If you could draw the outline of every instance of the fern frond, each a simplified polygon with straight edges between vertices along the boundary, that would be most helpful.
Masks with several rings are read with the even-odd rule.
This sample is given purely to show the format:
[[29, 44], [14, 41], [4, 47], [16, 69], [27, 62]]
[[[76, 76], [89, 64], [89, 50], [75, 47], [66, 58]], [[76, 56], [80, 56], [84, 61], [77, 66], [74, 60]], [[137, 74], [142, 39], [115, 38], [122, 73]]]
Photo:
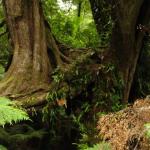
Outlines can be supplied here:
[[5, 97], [0, 97], [0, 106], [3, 105], [12, 105], [13, 103], [11, 100]]
[[22, 120], [30, 120], [29, 116], [28, 115], [25, 111], [21, 110], [22, 109], [15, 108], [12, 101], [10, 101], [10, 99], [4, 97], [0, 97], [0, 125], [3, 126], [8, 123], [10, 124], [15, 123]]

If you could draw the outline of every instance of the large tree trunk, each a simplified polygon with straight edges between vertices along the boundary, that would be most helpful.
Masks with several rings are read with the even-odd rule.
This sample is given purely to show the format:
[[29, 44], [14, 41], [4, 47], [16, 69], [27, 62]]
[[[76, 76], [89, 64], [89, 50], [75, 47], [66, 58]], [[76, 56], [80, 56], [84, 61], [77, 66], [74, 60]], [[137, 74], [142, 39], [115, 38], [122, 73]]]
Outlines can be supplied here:
[[[130, 91], [137, 63], [140, 53], [142, 45], [143, 36], [145, 36], [143, 34], [137, 31], [137, 26], [139, 23], [144, 24], [148, 23], [150, 20], [150, 1], [148, 0], [114, 0], [112, 1], [109, 0], [105, 1], [112, 5], [112, 18], [115, 24], [113, 29], [112, 36], [110, 51], [111, 52], [113, 56], [112, 57], [116, 63], [124, 81], [123, 102], [123, 103], [127, 103], [128, 101]], [[90, 0], [94, 18], [96, 23], [100, 25], [101, 27], [101, 22], [98, 21], [99, 18], [99, 21], [101, 16], [97, 17], [97, 16], [102, 13], [99, 11], [99, 13], [95, 7], [101, 8], [101, 5], [94, 0]], [[97, 29], [99, 33], [103, 32], [98, 26]]]
[[39, 0], [5, 0], [3, 2], [5, 10], [6, 18], [7, 23], [12, 41], [13, 45], [13, 59], [10, 67], [6, 74], [4, 79], [0, 82], [0, 94], [2, 95], [17, 94], [26, 93], [33, 90], [47, 88], [50, 81], [50, 74], [52, 70], [47, 53], [47, 45], [46, 40], [44, 19], [42, 9], [40, 5]]
[[137, 25], [141, 23], [142, 24], [147, 24], [150, 20], [150, 1], [148, 0], [120, 0], [122, 1], [115, 0], [113, 4], [115, 7], [113, 11], [114, 15], [115, 25], [113, 30], [111, 46], [111, 50], [114, 50], [116, 57], [118, 60], [118, 66], [121, 73], [124, 81], [123, 102], [127, 104], [131, 88], [138, 59], [142, 49], [142, 43], [144, 35], [144, 34], [139, 32], [137, 29]]

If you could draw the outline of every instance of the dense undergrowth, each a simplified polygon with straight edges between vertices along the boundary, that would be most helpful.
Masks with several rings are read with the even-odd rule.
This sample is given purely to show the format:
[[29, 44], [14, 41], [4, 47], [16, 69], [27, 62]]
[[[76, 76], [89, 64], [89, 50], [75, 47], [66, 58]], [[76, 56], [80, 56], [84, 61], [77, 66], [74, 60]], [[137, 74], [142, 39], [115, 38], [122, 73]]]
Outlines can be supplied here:
[[101, 37], [98, 34], [93, 20], [91, 11], [89, 3], [87, 0], [84, 0], [82, 3], [82, 8], [79, 16], [78, 13], [78, 1], [74, 1], [74, 3], [72, 4], [68, 2], [64, 3], [64, 5], [65, 9], [55, 1], [53, 1], [47, 0], [43, 2], [43, 6], [45, 11], [45, 15], [47, 20], [50, 24], [52, 29], [52, 32], [58, 41], [59, 41], [66, 44], [67, 45], [78, 48], [85, 47], [96, 47], [100, 46]]
[[[58, 130], [58, 123], [62, 118], [70, 120], [70, 131], [68, 131], [68, 124], [64, 124], [64, 130], [66, 129], [68, 133], [74, 130], [78, 131], [77, 139], [75, 139], [74, 143], [78, 148], [82, 150], [94, 145], [100, 141], [100, 137], [97, 137], [97, 132], [96, 128], [97, 120], [99, 116], [111, 111], [117, 111], [123, 108], [125, 106], [121, 105], [123, 83], [117, 71], [115, 66], [111, 64], [95, 64], [95, 58], [93, 61], [92, 57], [96, 57], [96, 52], [92, 51], [92, 54], [90, 51], [90, 55], [85, 56], [85, 55], [82, 56], [75, 62], [64, 72], [60, 69], [56, 69], [53, 74], [53, 78], [56, 84], [54, 89], [49, 92], [48, 99], [48, 103], [44, 110], [44, 119], [48, 119], [52, 133], [55, 134], [56, 140], [59, 135]], [[101, 144], [101, 145], [105, 146], [105, 143]], [[51, 105], [55, 103], [57, 105]]]
[[[124, 85], [116, 66], [112, 63], [104, 63], [99, 56], [99, 47], [105, 47], [109, 45], [110, 35], [111, 35], [113, 23], [110, 17], [106, 16], [110, 13], [110, 8], [104, 9], [103, 14], [103, 19], [108, 23], [102, 25], [102, 33], [98, 35], [89, 4], [87, 0], [83, 1], [82, 5], [83, 7], [80, 16], [78, 16], [78, 1], [74, 1], [73, 7], [71, 6], [65, 10], [60, 8], [57, 2], [52, 0], [42, 1], [46, 20], [51, 24], [51, 29], [54, 36], [60, 43], [63, 43], [74, 50], [81, 47], [88, 48], [88, 52], [81, 49], [81, 54], [75, 61], [75, 59], [63, 70], [59, 67], [53, 71], [52, 75], [54, 86], [49, 92], [47, 96], [47, 105], [36, 112], [34, 109], [28, 112], [34, 112], [32, 117], [33, 123], [23, 122], [20, 127], [23, 127], [19, 129], [19, 125], [10, 126], [6, 124], [6, 128], [0, 128], [0, 141], [2, 141], [5, 146], [9, 147], [10, 143], [15, 150], [21, 142], [23, 149], [27, 143], [36, 146], [40, 149], [41, 148], [47, 149], [50, 147], [55, 150], [63, 147], [66, 150], [100, 150], [98, 149], [107, 150], [111, 150], [111, 145], [101, 140], [103, 139], [99, 136], [96, 128], [99, 117], [110, 112], [115, 112], [124, 108], [125, 106], [121, 104], [123, 87]], [[136, 75], [130, 96], [131, 100], [137, 97], [142, 97], [150, 93], [150, 67], [149, 63], [150, 53], [149, 49], [150, 45], [148, 39], [143, 48], [143, 50], [139, 59], [139, 65], [136, 71]], [[3, 78], [8, 59], [12, 55], [10, 50], [9, 41], [8, 39], [10, 38], [8, 34], [4, 34], [0, 39], [0, 79]], [[2, 116], [8, 116], [8, 120], [5, 122], [10, 122], [15, 119], [12, 117], [17, 117], [16, 113], [16, 108], [11, 108], [11, 106], [4, 105], [6, 111]], [[0, 28], [0, 33], [4, 33], [7, 29], [5, 25], [3, 28]], [[0, 8], [0, 17], [3, 18], [2, 10]], [[149, 123], [145, 126], [149, 129]], [[13, 113], [9, 112], [10, 107]], [[4, 106], [0, 104], [0, 109]], [[29, 141], [33, 139], [33, 144]], [[2, 23], [3, 19], [0, 20]]]

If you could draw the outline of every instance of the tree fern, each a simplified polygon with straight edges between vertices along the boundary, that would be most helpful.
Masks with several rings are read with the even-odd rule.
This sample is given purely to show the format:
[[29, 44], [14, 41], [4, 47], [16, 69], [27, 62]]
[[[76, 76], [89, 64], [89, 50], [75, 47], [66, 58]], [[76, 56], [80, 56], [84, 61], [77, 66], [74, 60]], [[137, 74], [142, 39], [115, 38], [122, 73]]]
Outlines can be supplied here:
[[20, 109], [15, 107], [13, 102], [9, 99], [4, 97], [0, 97], [0, 125], [3, 126], [8, 123], [10, 124], [15, 123], [22, 120], [30, 120], [26, 112]]

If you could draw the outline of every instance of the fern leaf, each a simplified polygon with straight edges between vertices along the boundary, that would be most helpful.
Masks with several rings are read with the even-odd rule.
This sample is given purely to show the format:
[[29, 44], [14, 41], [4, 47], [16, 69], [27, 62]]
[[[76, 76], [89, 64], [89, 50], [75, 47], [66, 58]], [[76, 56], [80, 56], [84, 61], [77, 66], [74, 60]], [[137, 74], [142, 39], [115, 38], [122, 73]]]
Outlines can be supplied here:
[[24, 111], [20, 109], [14, 107], [13, 102], [11, 102], [8, 98], [2, 97], [0, 97], [0, 125], [3, 126], [8, 123], [10, 124], [15, 123], [22, 120], [30, 120], [30, 119], [27, 113]]
[[12, 105], [13, 103], [11, 100], [5, 97], [0, 97], [0, 106], [3, 105]]

